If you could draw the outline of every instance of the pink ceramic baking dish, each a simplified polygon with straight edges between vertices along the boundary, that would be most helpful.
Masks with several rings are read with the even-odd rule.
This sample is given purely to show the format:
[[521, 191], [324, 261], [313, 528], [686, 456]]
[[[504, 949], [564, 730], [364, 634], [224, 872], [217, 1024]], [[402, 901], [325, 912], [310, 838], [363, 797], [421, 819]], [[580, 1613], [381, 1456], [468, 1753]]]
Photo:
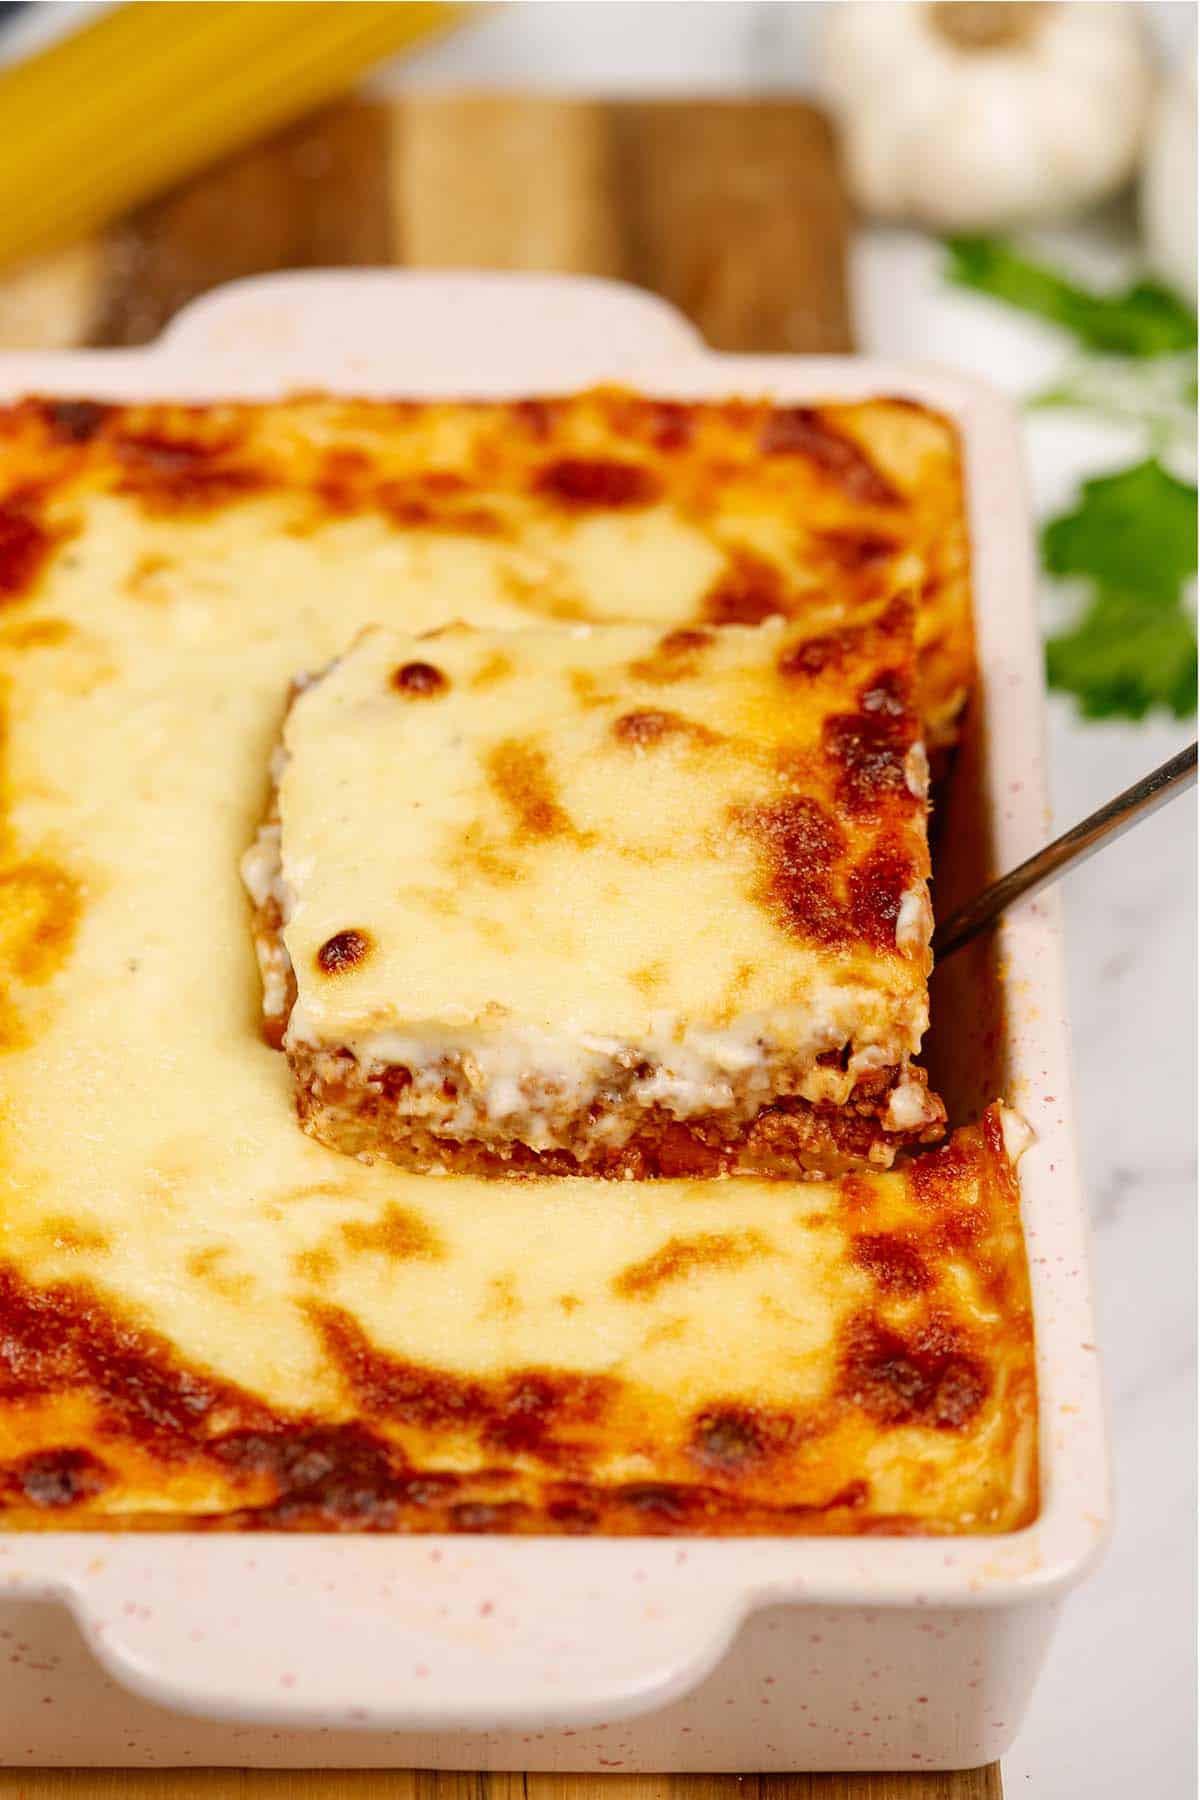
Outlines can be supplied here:
[[[1058, 908], [1053, 896], [1017, 909], [996, 943], [947, 964], [935, 987], [932, 1061], [952, 1107], [964, 1112], [1003, 1090], [1038, 1134], [1021, 1170], [1037, 1329], [1043, 1497], [1037, 1522], [1015, 1535], [966, 1539], [545, 1540], [37, 1533], [0, 1540], [0, 1626], [14, 1646], [0, 1718], [0, 1763], [316, 1765], [585, 1770], [791, 1770], [964, 1767], [996, 1759], [1014, 1737], [1064, 1594], [1093, 1564], [1106, 1536], [1109, 1473], [1088, 1284], [1086, 1225], [1074, 1149]], [[303, 388], [432, 395], [549, 393], [611, 379], [669, 397], [767, 394], [783, 402], [905, 394], [953, 415], [965, 442], [983, 692], [943, 808], [937, 901], [944, 912], [991, 868], [1015, 864], [1041, 842], [1047, 823], [1040, 646], [1035, 615], [1030, 519], [1014, 417], [997, 396], [948, 372], [859, 360], [715, 356], [668, 306], [619, 285], [568, 278], [373, 273], [282, 276], [236, 285], [193, 305], [149, 351], [16, 355], [0, 360], [4, 396], [36, 391], [128, 398], [263, 396]]]

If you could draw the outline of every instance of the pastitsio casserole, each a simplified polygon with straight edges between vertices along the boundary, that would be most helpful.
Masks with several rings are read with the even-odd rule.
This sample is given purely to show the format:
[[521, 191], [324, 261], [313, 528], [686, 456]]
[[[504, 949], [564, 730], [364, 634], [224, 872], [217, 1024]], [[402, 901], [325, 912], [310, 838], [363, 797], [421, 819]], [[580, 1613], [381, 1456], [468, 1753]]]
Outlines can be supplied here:
[[260, 987], [239, 863], [270, 805], [268, 770], [297, 672], [327, 669], [371, 625], [415, 639], [457, 620], [488, 630], [627, 620], [656, 636], [784, 615], [784, 635], [832, 604], [847, 621], [917, 587], [915, 703], [930, 744], [947, 742], [971, 676], [965, 545], [954, 434], [937, 416], [899, 401], [776, 410], [756, 403], [683, 405], [605, 394], [510, 405], [395, 405], [336, 400], [186, 407], [27, 401], [0, 412], [0, 661], [6, 728], [0, 877], [5, 1201], [0, 1266], [0, 1495], [9, 1523], [610, 1532], [993, 1532], [1026, 1523], [1037, 1506], [1033, 1356], [1010, 1117], [999, 1109], [890, 1171], [797, 1184], [763, 1180], [434, 1179], [329, 1148], [297, 1128], [289, 1068], [260, 1033]]

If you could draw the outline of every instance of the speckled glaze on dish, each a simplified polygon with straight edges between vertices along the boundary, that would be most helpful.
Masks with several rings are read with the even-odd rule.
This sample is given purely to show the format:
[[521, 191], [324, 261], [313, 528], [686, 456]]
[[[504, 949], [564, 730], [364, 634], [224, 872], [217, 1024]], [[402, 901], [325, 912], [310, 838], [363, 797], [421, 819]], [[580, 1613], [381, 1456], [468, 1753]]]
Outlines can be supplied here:
[[[1016, 911], [998, 938], [949, 963], [935, 982], [931, 1061], [953, 1115], [1005, 1092], [1038, 1133], [1021, 1171], [1036, 1318], [1041, 1415], [1042, 1510], [1023, 1532], [973, 1539], [542, 1540], [37, 1533], [0, 1540], [0, 1630], [10, 1651], [8, 1703], [0, 1715], [0, 1763], [396, 1766], [578, 1770], [752, 1770], [964, 1767], [995, 1759], [1013, 1738], [1064, 1593], [1094, 1561], [1108, 1530], [1107, 1460], [1072, 1124], [1057, 905], [1052, 895]], [[568, 278], [370, 273], [272, 277], [222, 290], [189, 309], [150, 351], [11, 356], [0, 362], [0, 388], [128, 398], [265, 396], [305, 388], [482, 396], [560, 390], [609, 379], [679, 398], [757, 392], [783, 400], [906, 394], [953, 415], [965, 438], [982, 685], [940, 822], [939, 910], [950, 908], [986, 872], [1027, 856], [1046, 830], [1041, 665], [1031, 578], [1030, 526], [1015, 426], [1006, 405], [987, 390], [936, 370], [856, 360], [718, 357], [661, 301], [614, 284]]]

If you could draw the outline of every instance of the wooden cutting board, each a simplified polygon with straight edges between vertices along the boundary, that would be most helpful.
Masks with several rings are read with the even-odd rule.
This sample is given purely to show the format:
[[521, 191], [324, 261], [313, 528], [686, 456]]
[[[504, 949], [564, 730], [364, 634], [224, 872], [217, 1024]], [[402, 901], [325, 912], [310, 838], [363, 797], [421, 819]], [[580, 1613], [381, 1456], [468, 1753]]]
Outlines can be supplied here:
[[475, 1772], [269, 1771], [218, 1769], [201, 1771], [49, 1770], [0, 1773], [0, 1800], [1002, 1800], [997, 1768], [958, 1773], [875, 1775], [700, 1776], [547, 1775]]
[[571, 271], [619, 277], [653, 289], [680, 306], [717, 348], [751, 351], [839, 351], [850, 347], [844, 256], [848, 218], [827, 121], [800, 102], [596, 103], [543, 96], [472, 95], [337, 105], [228, 160], [137, 212], [95, 243], [78, 246], [0, 281], [0, 347], [144, 343], [190, 298], [226, 280], [282, 268], [374, 264]]
[[[283, 268], [370, 265], [552, 270], [620, 277], [654, 290], [684, 310], [714, 347], [745, 352], [839, 352], [852, 347], [845, 271], [849, 215], [828, 122], [801, 101], [593, 102], [543, 96], [471, 95], [339, 104], [226, 161], [131, 216], [94, 243], [79, 245], [0, 280], [0, 348], [145, 343], [189, 300], [223, 281]], [[851, 1776], [527, 1776], [506, 1774], [91, 1771], [0, 1772], [0, 1800], [334, 1800], [678, 1800], [1002, 1800], [999, 1771], [993, 1768], [958, 1774]]]

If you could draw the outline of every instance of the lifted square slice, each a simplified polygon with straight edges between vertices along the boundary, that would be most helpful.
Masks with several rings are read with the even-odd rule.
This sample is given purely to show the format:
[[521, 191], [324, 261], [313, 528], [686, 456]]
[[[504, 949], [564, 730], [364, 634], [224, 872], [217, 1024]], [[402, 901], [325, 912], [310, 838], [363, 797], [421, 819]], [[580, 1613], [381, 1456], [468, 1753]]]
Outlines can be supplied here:
[[256, 905], [269, 1034], [287, 1050], [305, 1130], [336, 1148], [421, 1168], [589, 1173], [628, 1178], [747, 1171], [784, 1175], [888, 1166], [900, 1146], [939, 1138], [945, 1114], [913, 1063], [927, 1023], [930, 926], [925, 759], [913, 701], [912, 605], [897, 597], [856, 624], [673, 630], [612, 625], [495, 632], [456, 627], [419, 639], [374, 627], [293, 699], [276, 765], [278, 803], [244, 869]]

